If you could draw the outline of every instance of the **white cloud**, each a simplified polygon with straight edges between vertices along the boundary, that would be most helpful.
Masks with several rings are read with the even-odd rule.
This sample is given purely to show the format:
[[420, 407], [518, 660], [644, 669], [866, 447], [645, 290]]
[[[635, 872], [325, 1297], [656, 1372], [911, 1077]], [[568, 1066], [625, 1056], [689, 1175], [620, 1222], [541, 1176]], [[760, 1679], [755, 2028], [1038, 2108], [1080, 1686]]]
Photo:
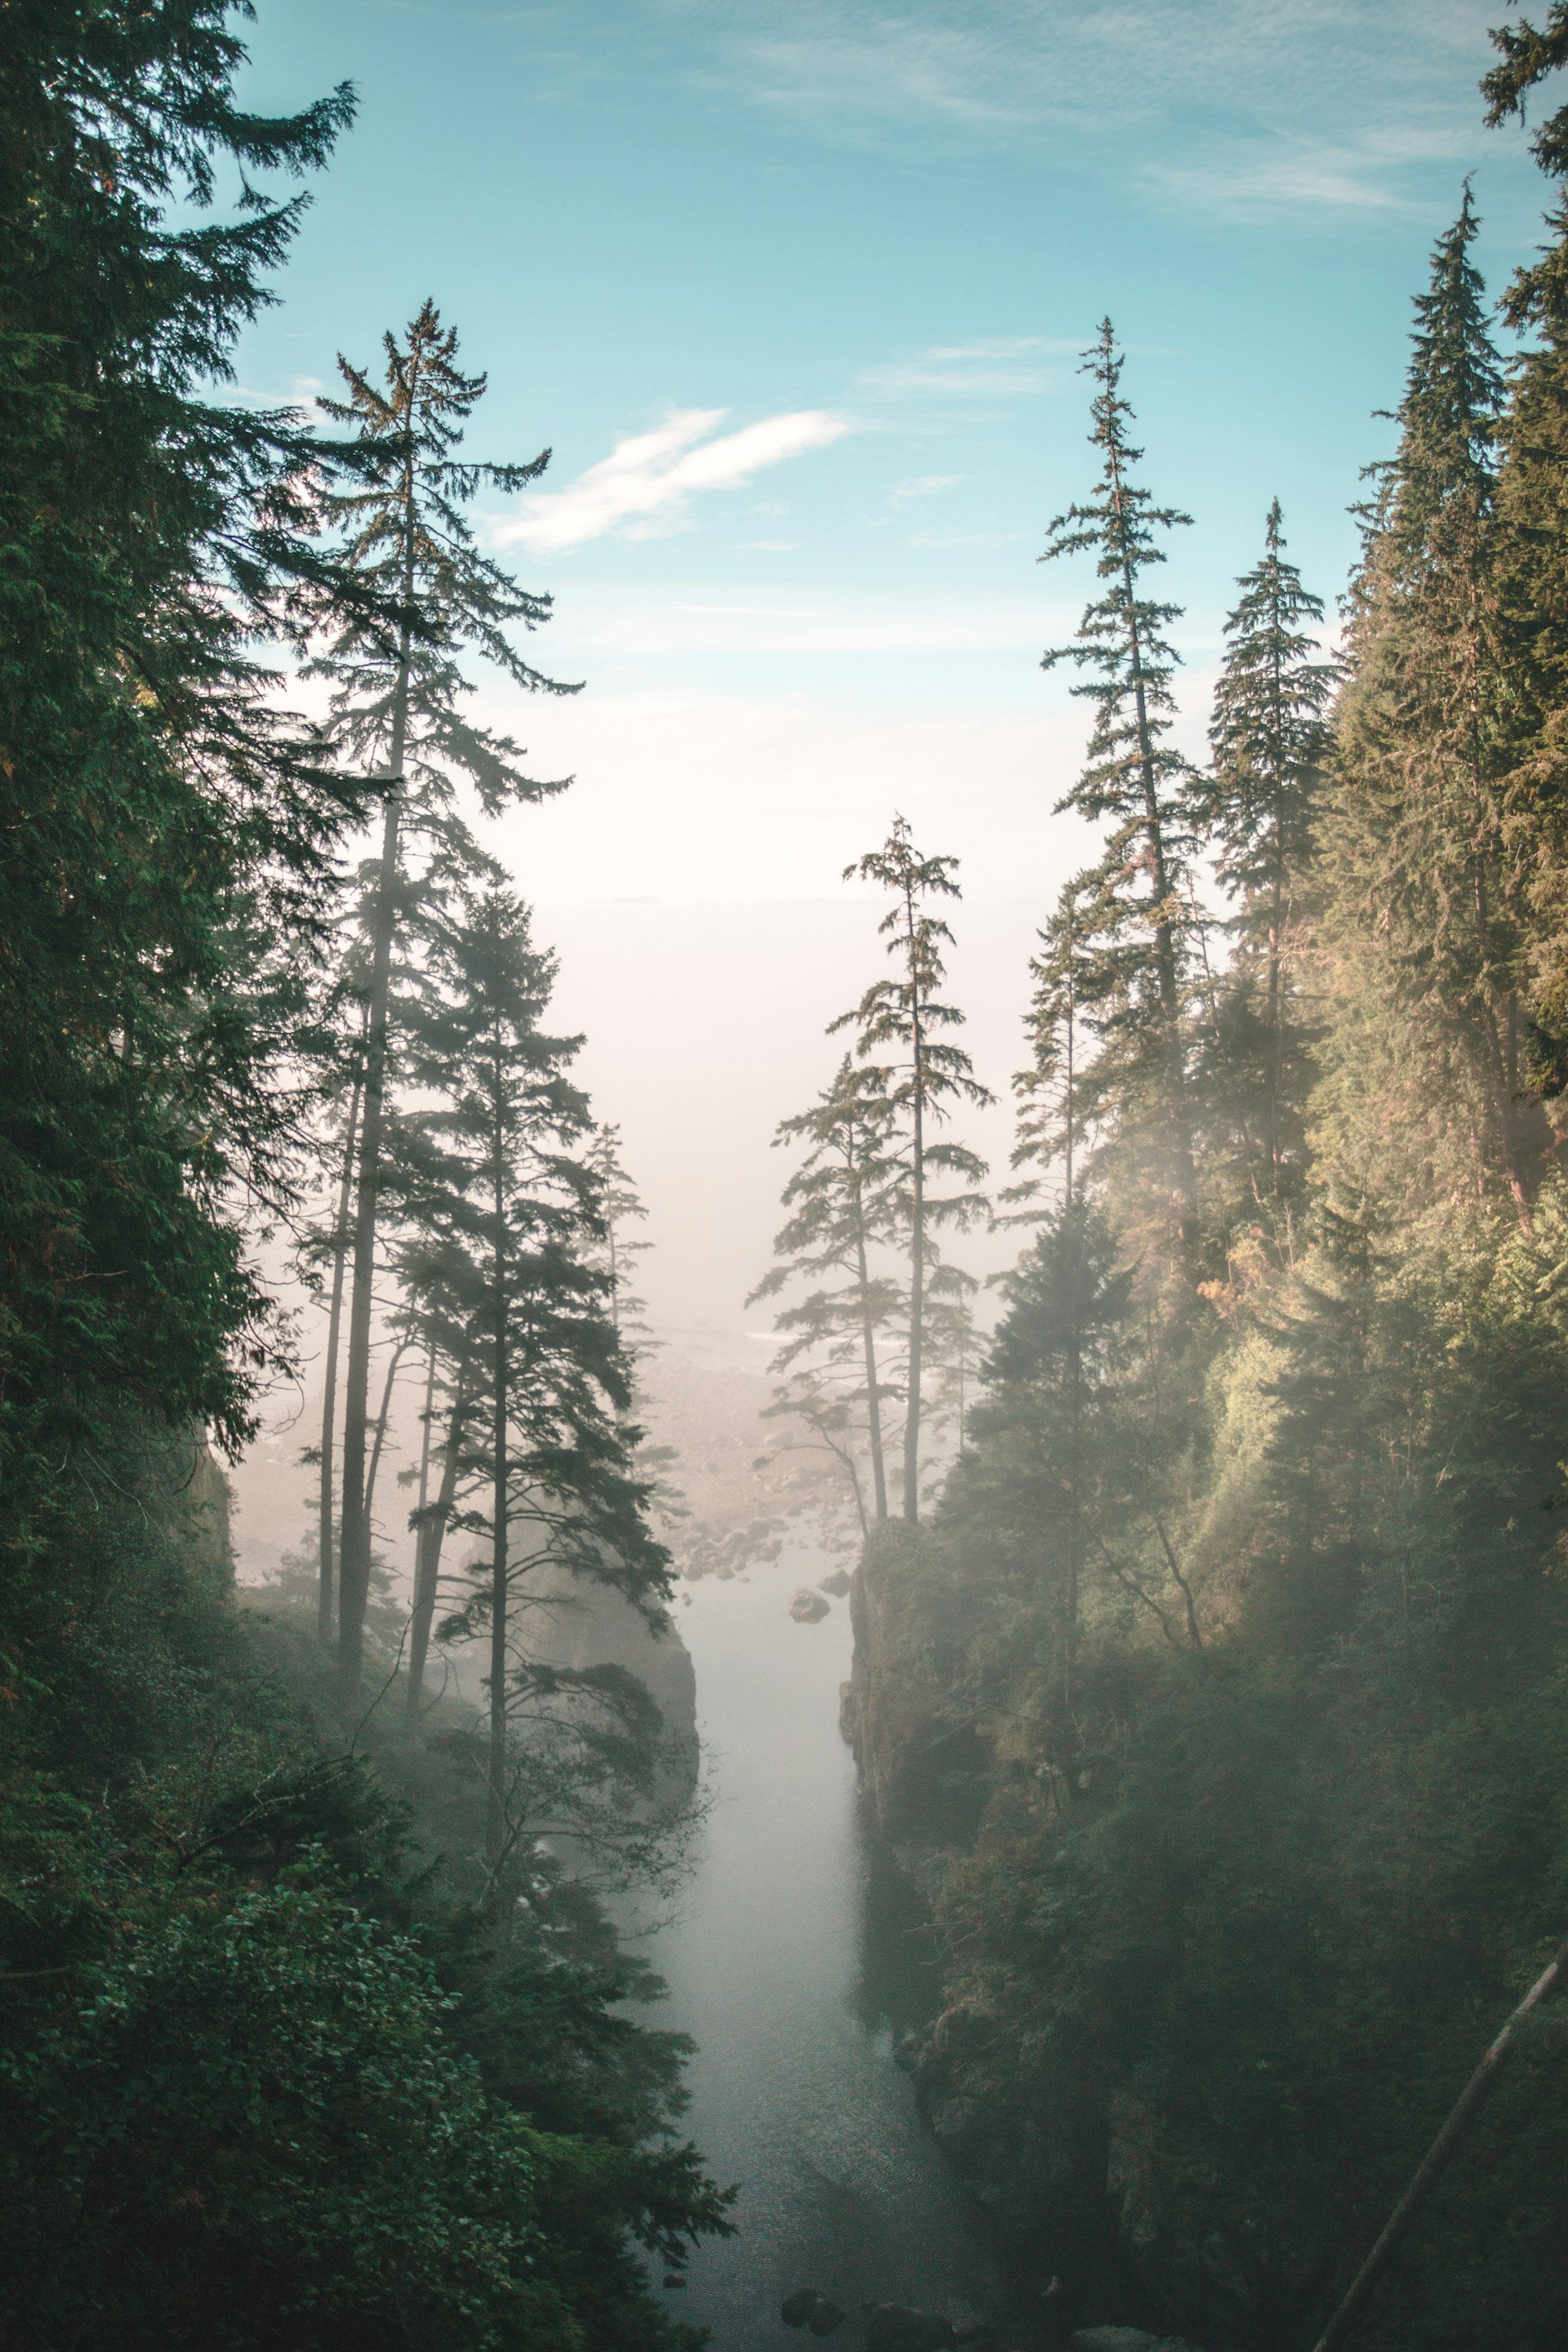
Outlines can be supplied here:
[[1281, 205], [1343, 212], [1416, 209], [1407, 167], [1424, 163], [1462, 161], [1469, 144], [1457, 128], [1435, 122], [1405, 122], [1347, 139], [1317, 139], [1275, 131], [1267, 138], [1208, 154], [1192, 164], [1152, 163], [1142, 175], [1204, 209], [1243, 215]]
[[634, 538], [656, 536], [679, 525], [695, 493], [740, 487], [772, 467], [836, 442], [851, 429], [847, 419], [819, 409], [780, 414], [723, 435], [716, 431], [731, 412], [720, 409], [679, 411], [653, 431], [621, 438], [613, 451], [560, 492], [531, 494], [517, 515], [494, 526], [497, 545], [522, 544], [536, 552], [561, 552], [616, 531]]
[[1044, 363], [1078, 352], [1088, 339], [1088, 331], [1077, 339], [1023, 336], [979, 338], [960, 343], [938, 345], [860, 373], [853, 387], [857, 395], [870, 402], [992, 402], [1039, 395], [1059, 380], [1060, 368]]
[[895, 484], [890, 494], [896, 502], [931, 498], [956, 486], [964, 478], [955, 475], [929, 475], [913, 478]]
[[[907, 152], [910, 136], [964, 148], [1026, 145], [1039, 160], [1081, 159], [1087, 142], [1149, 192], [1208, 208], [1254, 200], [1330, 215], [1416, 203], [1418, 167], [1450, 152], [1422, 142], [1424, 124], [1440, 119], [1473, 159], [1481, 135], [1474, 82], [1492, 58], [1486, 29], [1500, 12], [1486, 0], [679, 0], [681, 20], [710, 27], [710, 63], [694, 78], [835, 142]], [[1326, 142], [1348, 137], [1355, 152], [1291, 163], [1287, 125]], [[1217, 124], [1256, 151], [1215, 170], [1205, 152]], [[1410, 125], [1416, 135], [1403, 152], [1378, 131]], [[1144, 168], [1151, 152], [1171, 168]]]

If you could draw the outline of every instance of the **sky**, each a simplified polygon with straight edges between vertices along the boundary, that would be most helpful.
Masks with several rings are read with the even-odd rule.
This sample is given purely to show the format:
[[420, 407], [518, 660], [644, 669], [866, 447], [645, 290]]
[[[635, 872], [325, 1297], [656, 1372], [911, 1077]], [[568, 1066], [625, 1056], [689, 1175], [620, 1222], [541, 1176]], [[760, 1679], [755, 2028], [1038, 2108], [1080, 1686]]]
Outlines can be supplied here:
[[[1477, 89], [1502, 0], [258, 0], [246, 100], [283, 109], [352, 79], [360, 116], [316, 191], [279, 293], [237, 354], [242, 397], [309, 399], [432, 296], [490, 383], [468, 441], [476, 457], [552, 459], [533, 492], [480, 503], [483, 541], [556, 606], [529, 656], [580, 696], [529, 700], [479, 680], [479, 705], [528, 742], [538, 774], [576, 779], [562, 799], [505, 817], [493, 836], [561, 956], [560, 1014], [589, 1035], [581, 1064], [602, 1117], [618, 1121], [650, 1210], [647, 1287], [660, 1320], [740, 1328], [778, 1216], [773, 1127], [826, 1080], [838, 1049], [821, 1032], [879, 970], [875, 904], [840, 874], [903, 811], [922, 846], [962, 860], [952, 973], [979, 1073], [1005, 1098], [1034, 932], [1089, 844], [1053, 809], [1075, 774], [1087, 714], [1039, 655], [1071, 634], [1090, 583], [1084, 566], [1037, 566], [1047, 520], [1093, 479], [1079, 353], [1106, 313], [1121, 341], [1150, 487], [1194, 518], [1169, 551], [1187, 748], [1197, 755], [1235, 577], [1256, 560], [1268, 499], [1280, 497], [1291, 553], [1331, 609], [1352, 556], [1360, 469], [1385, 450], [1426, 256], [1471, 173], [1485, 227], [1477, 256], [1495, 289], [1539, 239], [1542, 188], [1517, 126], [1488, 132]], [[975, 1139], [1003, 1162], [1009, 1122], [1002, 1103]]]

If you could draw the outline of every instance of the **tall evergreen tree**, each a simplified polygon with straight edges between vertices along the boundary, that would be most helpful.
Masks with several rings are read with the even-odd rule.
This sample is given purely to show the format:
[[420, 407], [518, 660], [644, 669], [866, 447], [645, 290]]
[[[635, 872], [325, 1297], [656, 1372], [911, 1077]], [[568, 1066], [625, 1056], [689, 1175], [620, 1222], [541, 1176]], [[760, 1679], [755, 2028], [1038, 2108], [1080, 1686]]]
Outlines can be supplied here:
[[550, 452], [521, 466], [476, 463], [455, 456], [487, 380], [458, 368], [458, 338], [427, 300], [400, 341], [387, 334], [384, 382], [340, 359], [348, 397], [322, 404], [332, 419], [355, 432], [360, 480], [330, 501], [345, 536], [348, 566], [396, 613], [395, 626], [350, 620], [313, 667], [331, 679], [333, 740], [343, 752], [379, 775], [385, 795], [382, 841], [365, 906], [369, 959], [362, 1115], [355, 1192], [343, 1434], [340, 1663], [346, 1684], [357, 1681], [372, 1540], [364, 1497], [369, 1371], [395, 945], [408, 910], [407, 852], [418, 837], [438, 872], [473, 865], [472, 847], [456, 807], [456, 780], [466, 779], [487, 813], [563, 788], [525, 776], [519, 745], [476, 722], [463, 707], [473, 688], [462, 663], [475, 654], [526, 691], [574, 692], [545, 678], [520, 656], [506, 632], [518, 622], [531, 630], [550, 618], [550, 599], [523, 591], [478, 548], [464, 510], [480, 488], [510, 493], [541, 476]]
[[[1554, 187], [1547, 215], [1549, 239], [1533, 262], [1517, 272], [1503, 299], [1504, 316], [1526, 338], [1514, 363], [1511, 396], [1502, 422], [1497, 562], [1499, 618], [1506, 668], [1500, 746], [1506, 835], [1513, 863], [1512, 907], [1522, 921], [1529, 1026], [1526, 1079], [1531, 1092], [1550, 1103], [1552, 1124], [1561, 1132], [1568, 1087], [1568, 928], [1561, 919], [1568, 877], [1568, 106], [1542, 117], [1530, 146]], [[1501, 60], [1483, 82], [1491, 123], [1524, 114], [1530, 95], [1568, 63], [1568, 11], [1555, 0], [1541, 29], [1523, 20], [1491, 33]]]
[[1091, 444], [1101, 453], [1100, 477], [1087, 504], [1073, 504], [1049, 524], [1042, 562], [1092, 552], [1102, 592], [1085, 612], [1073, 644], [1047, 651], [1042, 667], [1069, 661], [1089, 675], [1072, 690], [1092, 701], [1095, 716], [1084, 772], [1058, 806], [1109, 827], [1102, 856], [1081, 880], [1079, 998], [1101, 1042], [1084, 1095], [1089, 1108], [1114, 1096], [1120, 1123], [1142, 1127], [1139, 1151], [1157, 1162], [1153, 1173], [1179, 1231], [1188, 1226], [1194, 1194], [1184, 1050], [1187, 949], [1186, 867], [1192, 843], [1184, 806], [1187, 763], [1169, 740], [1175, 713], [1171, 681], [1177, 657], [1164, 635], [1182, 608], [1150, 597], [1144, 575], [1165, 558], [1159, 536], [1192, 520], [1179, 509], [1158, 506], [1136, 475], [1143, 453], [1129, 440], [1133, 411], [1120, 391], [1124, 362], [1108, 318], [1083, 362], [1093, 382]]
[[[1285, 557], [1279, 502], [1276, 498], [1267, 517], [1263, 559], [1238, 583], [1242, 594], [1226, 624], [1227, 645], [1210, 728], [1213, 770], [1193, 782], [1194, 812], [1215, 849], [1218, 877], [1239, 904], [1236, 923], [1237, 950], [1226, 989], [1232, 1082], [1263, 1097], [1267, 1190], [1279, 1200], [1288, 1150], [1300, 1168], [1300, 1137], [1285, 1133], [1287, 1076], [1300, 1076], [1300, 1055], [1288, 994], [1298, 891], [1312, 849], [1330, 741], [1328, 712], [1337, 674], [1335, 665], [1319, 657], [1323, 607]], [[1258, 975], [1261, 979], [1260, 1053], [1247, 1052], [1237, 1032], [1255, 1026]]]
[[451, 1522], [486, 1541], [489, 1563], [468, 1615], [487, 1629], [489, 1644], [488, 1844], [492, 1868], [510, 1848], [509, 1773], [512, 1706], [540, 1682], [520, 1645], [524, 1580], [547, 1565], [614, 1586], [657, 1619], [668, 1591], [668, 1557], [647, 1528], [647, 1486], [632, 1466], [637, 1433], [624, 1421], [632, 1398], [630, 1369], [608, 1311], [608, 1281], [588, 1263], [585, 1244], [602, 1237], [596, 1186], [580, 1151], [593, 1132], [587, 1100], [567, 1075], [579, 1041], [547, 1035], [540, 1026], [553, 980], [553, 961], [532, 947], [527, 913], [511, 893], [490, 885], [468, 896], [458, 921], [434, 942], [425, 1000], [416, 1017], [409, 1067], [415, 1085], [436, 1100], [423, 1120], [437, 1148], [425, 1213], [430, 1232], [446, 1237], [444, 1307], [468, 1332], [459, 1386], [465, 1406], [451, 1444], [461, 1505]]
[[[985, 1108], [993, 1098], [973, 1076], [970, 1056], [945, 1034], [963, 1024], [964, 1015], [938, 995], [945, 977], [942, 949], [952, 940], [947, 922], [926, 910], [929, 898], [958, 898], [954, 857], [921, 854], [905, 819], [897, 815], [886, 843], [845, 870], [845, 879], [873, 880], [892, 895], [893, 904], [879, 929], [900, 971], [871, 985], [854, 1010], [830, 1024], [830, 1033], [853, 1028], [858, 1059], [864, 1065], [890, 1047], [895, 1058], [876, 1064], [882, 1090], [894, 1113], [901, 1178], [898, 1196], [908, 1251], [906, 1396], [902, 1468], [902, 1516], [913, 1523], [920, 1513], [919, 1471], [929, 1281], [939, 1258], [936, 1236], [940, 1227], [964, 1228], [985, 1216], [987, 1205], [979, 1188], [986, 1165], [968, 1148], [933, 1134], [956, 1103]], [[930, 1190], [931, 1178], [956, 1178], [963, 1189], [939, 1194]]]
[[[1468, 255], [1479, 226], [1468, 190], [1457, 223], [1436, 245], [1429, 289], [1420, 298], [1395, 455], [1378, 473], [1378, 497], [1366, 516], [1367, 543], [1351, 601], [1350, 646], [1356, 676], [1341, 706], [1339, 759], [1344, 780], [1327, 856], [1347, 887], [1334, 898], [1355, 939], [1368, 990], [1389, 1004], [1394, 1034], [1406, 1040], [1404, 1082], [1449, 1094], [1447, 1160], [1457, 1140], [1483, 1181], [1500, 1178], [1526, 1221], [1542, 1139], [1538, 1116], [1522, 1104], [1522, 957], [1517, 863], [1510, 840], [1499, 599], [1495, 444], [1503, 388], [1480, 281]], [[1364, 1082], [1381, 1094], [1384, 1083], [1369, 1070]]]
[[[306, 200], [268, 201], [265, 183], [321, 165], [353, 110], [348, 88], [292, 116], [246, 112], [235, 96], [246, 53], [221, 0], [153, 10], [110, 0], [88, 15], [17, 0], [0, 40], [0, 531], [5, 621], [0, 660], [0, 1463], [8, 1538], [30, 1546], [78, 1440], [130, 1402], [238, 1442], [259, 1368], [273, 1353], [268, 1308], [232, 1214], [237, 1196], [274, 1202], [287, 1191], [298, 1107], [284, 1078], [302, 1042], [339, 836], [361, 801], [324, 770], [316, 736], [288, 715], [261, 647], [308, 625], [334, 584], [315, 541], [322, 452], [291, 415], [225, 404], [236, 337], [261, 308]], [[248, 189], [237, 217], [201, 219], [230, 166]]]
[[[880, 1522], [888, 1517], [888, 1483], [883, 1429], [883, 1410], [899, 1393], [888, 1372], [886, 1337], [900, 1307], [900, 1286], [878, 1263], [898, 1236], [902, 1166], [893, 1138], [897, 1109], [888, 1092], [886, 1073], [844, 1057], [835, 1078], [808, 1110], [779, 1123], [774, 1146], [805, 1145], [805, 1156], [784, 1188], [782, 1203], [793, 1213], [774, 1240], [776, 1264], [749, 1297], [748, 1305], [776, 1297], [795, 1284], [816, 1286], [777, 1315], [774, 1328], [784, 1339], [773, 1369], [795, 1377], [778, 1401], [804, 1419], [837, 1451], [847, 1438], [850, 1463], [862, 1433], [871, 1472], [872, 1516]], [[802, 1385], [800, 1371], [815, 1375]]]

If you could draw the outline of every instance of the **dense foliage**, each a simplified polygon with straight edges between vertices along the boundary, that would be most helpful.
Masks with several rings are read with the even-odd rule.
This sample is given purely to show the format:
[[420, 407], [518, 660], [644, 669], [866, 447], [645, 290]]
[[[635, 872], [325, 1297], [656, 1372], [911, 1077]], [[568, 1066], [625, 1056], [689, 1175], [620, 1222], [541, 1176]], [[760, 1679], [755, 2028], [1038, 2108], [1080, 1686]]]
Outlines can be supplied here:
[[[462, 720], [452, 654], [479, 616], [488, 651], [532, 683], [501, 632], [540, 617], [466, 542], [440, 418], [420, 447], [437, 547], [384, 577], [375, 517], [410, 439], [352, 371], [341, 442], [220, 397], [236, 334], [262, 304], [302, 199], [272, 202], [258, 183], [320, 165], [353, 111], [347, 89], [288, 120], [242, 114], [232, 93], [244, 58], [228, 0], [5, 0], [0, 19], [0, 2255], [9, 2344], [80, 2347], [647, 2347], [691, 2344], [649, 2282], [722, 2219], [722, 2201], [673, 2133], [683, 2043], [630, 2022], [622, 2005], [658, 1995], [581, 1885], [529, 1841], [483, 1862], [486, 1797], [464, 1721], [435, 1717], [418, 1740], [342, 1713], [313, 1635], [247, 1621], [234, 1592], [222, 1486], [201, 1432], [233, 1447], [287, 1339], [247, 1254], [269, 1213], [297, 1213], [311, 1121], [344, 1068], [335, 940], [353, 829], [395, 792], [403, 762], [365, 782], [381, 703], [405, 678], [412, 801], [437, 743], [491, 795], [521, 790], [510, 747]], [[626, 1382], [601, 1278], [572, 1264], [561, 1277], [590, 1335], [574, 1367], [580, 1423], [620, 1483], [623, 1539], [656, 1591], [664, 1570], [622, 1458]], [[345, 735], [337, 745], [287, 713], [289, 662], [313, 646], [339, 662]], [[478, 394], [424, 313], [448, 409]]]
[[[1471, 254], [1477, 222], [1468, 192], [1420, 299], [1394, 457], [1373, 471], [1340, 670], [1323, 652], [1319, 606], [1289, 562], [1278, 504], [1231, 618], [1205, 771], [1170, 750], [1165, 621], [1137, 579], [1164, 512], [1122, 496], [1131, 421], [1110, 336], [1091, 352], [1101, 488], [1054, 530], [1049, 552], [1098, 551], [1103, 591], [1074, 653], [1092, 669], [1100, 721], [1076, 804], [1111, 820], [1105, 860], [1069, 887], [1037, 961], [1024, 1142], [1035, 1234], [1011, 1281], [965, 1447], [926, 1527], [875, 1529], [861, 1578], [858, 1734], [884, 1820], [934, 1895], [946, 2000], [920, 2063], [929, 2112], [1044, 2277], [1060, 2272], [1071, 2313], [1143, 2319], [1232, 2352], [1311, 2341], [1492, 2034], [1568, 1927], [1568, 1581], [1559, 1532], [1568, 1337], [1563, 753], [1568, 654], [1568, 383], [1563, 365], [1568, 217], [1506, 299], [1524, 341], [1505, 365]], [[1547, 2009], [1356, 2335], [1371, 2347], [1552, 2347], [1568, 2326], [1563, 2023]], [[1488, 93], [1501, 112], [1568, 54], [1568, 16], [1554, 8], [1547, 35], [1508, 34]], [[1229, 907], [1225, 942], [1178, 876], [1204, 857]], [[1559, 115], [1535, 142], [1553, 174], [1568, 155]]]

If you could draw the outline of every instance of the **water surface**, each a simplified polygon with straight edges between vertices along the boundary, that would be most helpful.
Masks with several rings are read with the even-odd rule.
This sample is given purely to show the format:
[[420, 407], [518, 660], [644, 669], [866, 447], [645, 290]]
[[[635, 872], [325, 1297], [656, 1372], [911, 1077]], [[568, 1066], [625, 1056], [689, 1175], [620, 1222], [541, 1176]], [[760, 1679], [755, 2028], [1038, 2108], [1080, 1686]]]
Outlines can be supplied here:
[[720, 2181], [740, 2183], [736, 2238], [696, 2252], [679, 2307], [714, 2330], [714, 2352], [781, 2352], [807, 2341], [781, 2327], [777, 2306], [794, 2286], [815, 2285], [853, 2311], [864, 2299], [897, 2301], [973, 2319], [993, 2304], [990, 2263], [966, 2198], [918, 2116], [910, 2083], [892, 2060], [894, 2034], [922, 2001], [922, 1942], [916, 1920], [870, 1853], [858, 1822], [853, 1762], [837, 1729], [840, 1686], [849, 1674], [851, 1638], [846, 1601], [816, 1625], [795, 1624], [786, 1612], [792, 1589], [826, 1572], [826, 1560], [798, 1554], [744, 1580], [699, 1582], [677, 1614], [696, 1666], [698, 1712], [714, 1799], [678, 1920], [657, 1936], [649, 1956], [670, 1987], [668, 2021], [697, 2038], [688, 2126]]

